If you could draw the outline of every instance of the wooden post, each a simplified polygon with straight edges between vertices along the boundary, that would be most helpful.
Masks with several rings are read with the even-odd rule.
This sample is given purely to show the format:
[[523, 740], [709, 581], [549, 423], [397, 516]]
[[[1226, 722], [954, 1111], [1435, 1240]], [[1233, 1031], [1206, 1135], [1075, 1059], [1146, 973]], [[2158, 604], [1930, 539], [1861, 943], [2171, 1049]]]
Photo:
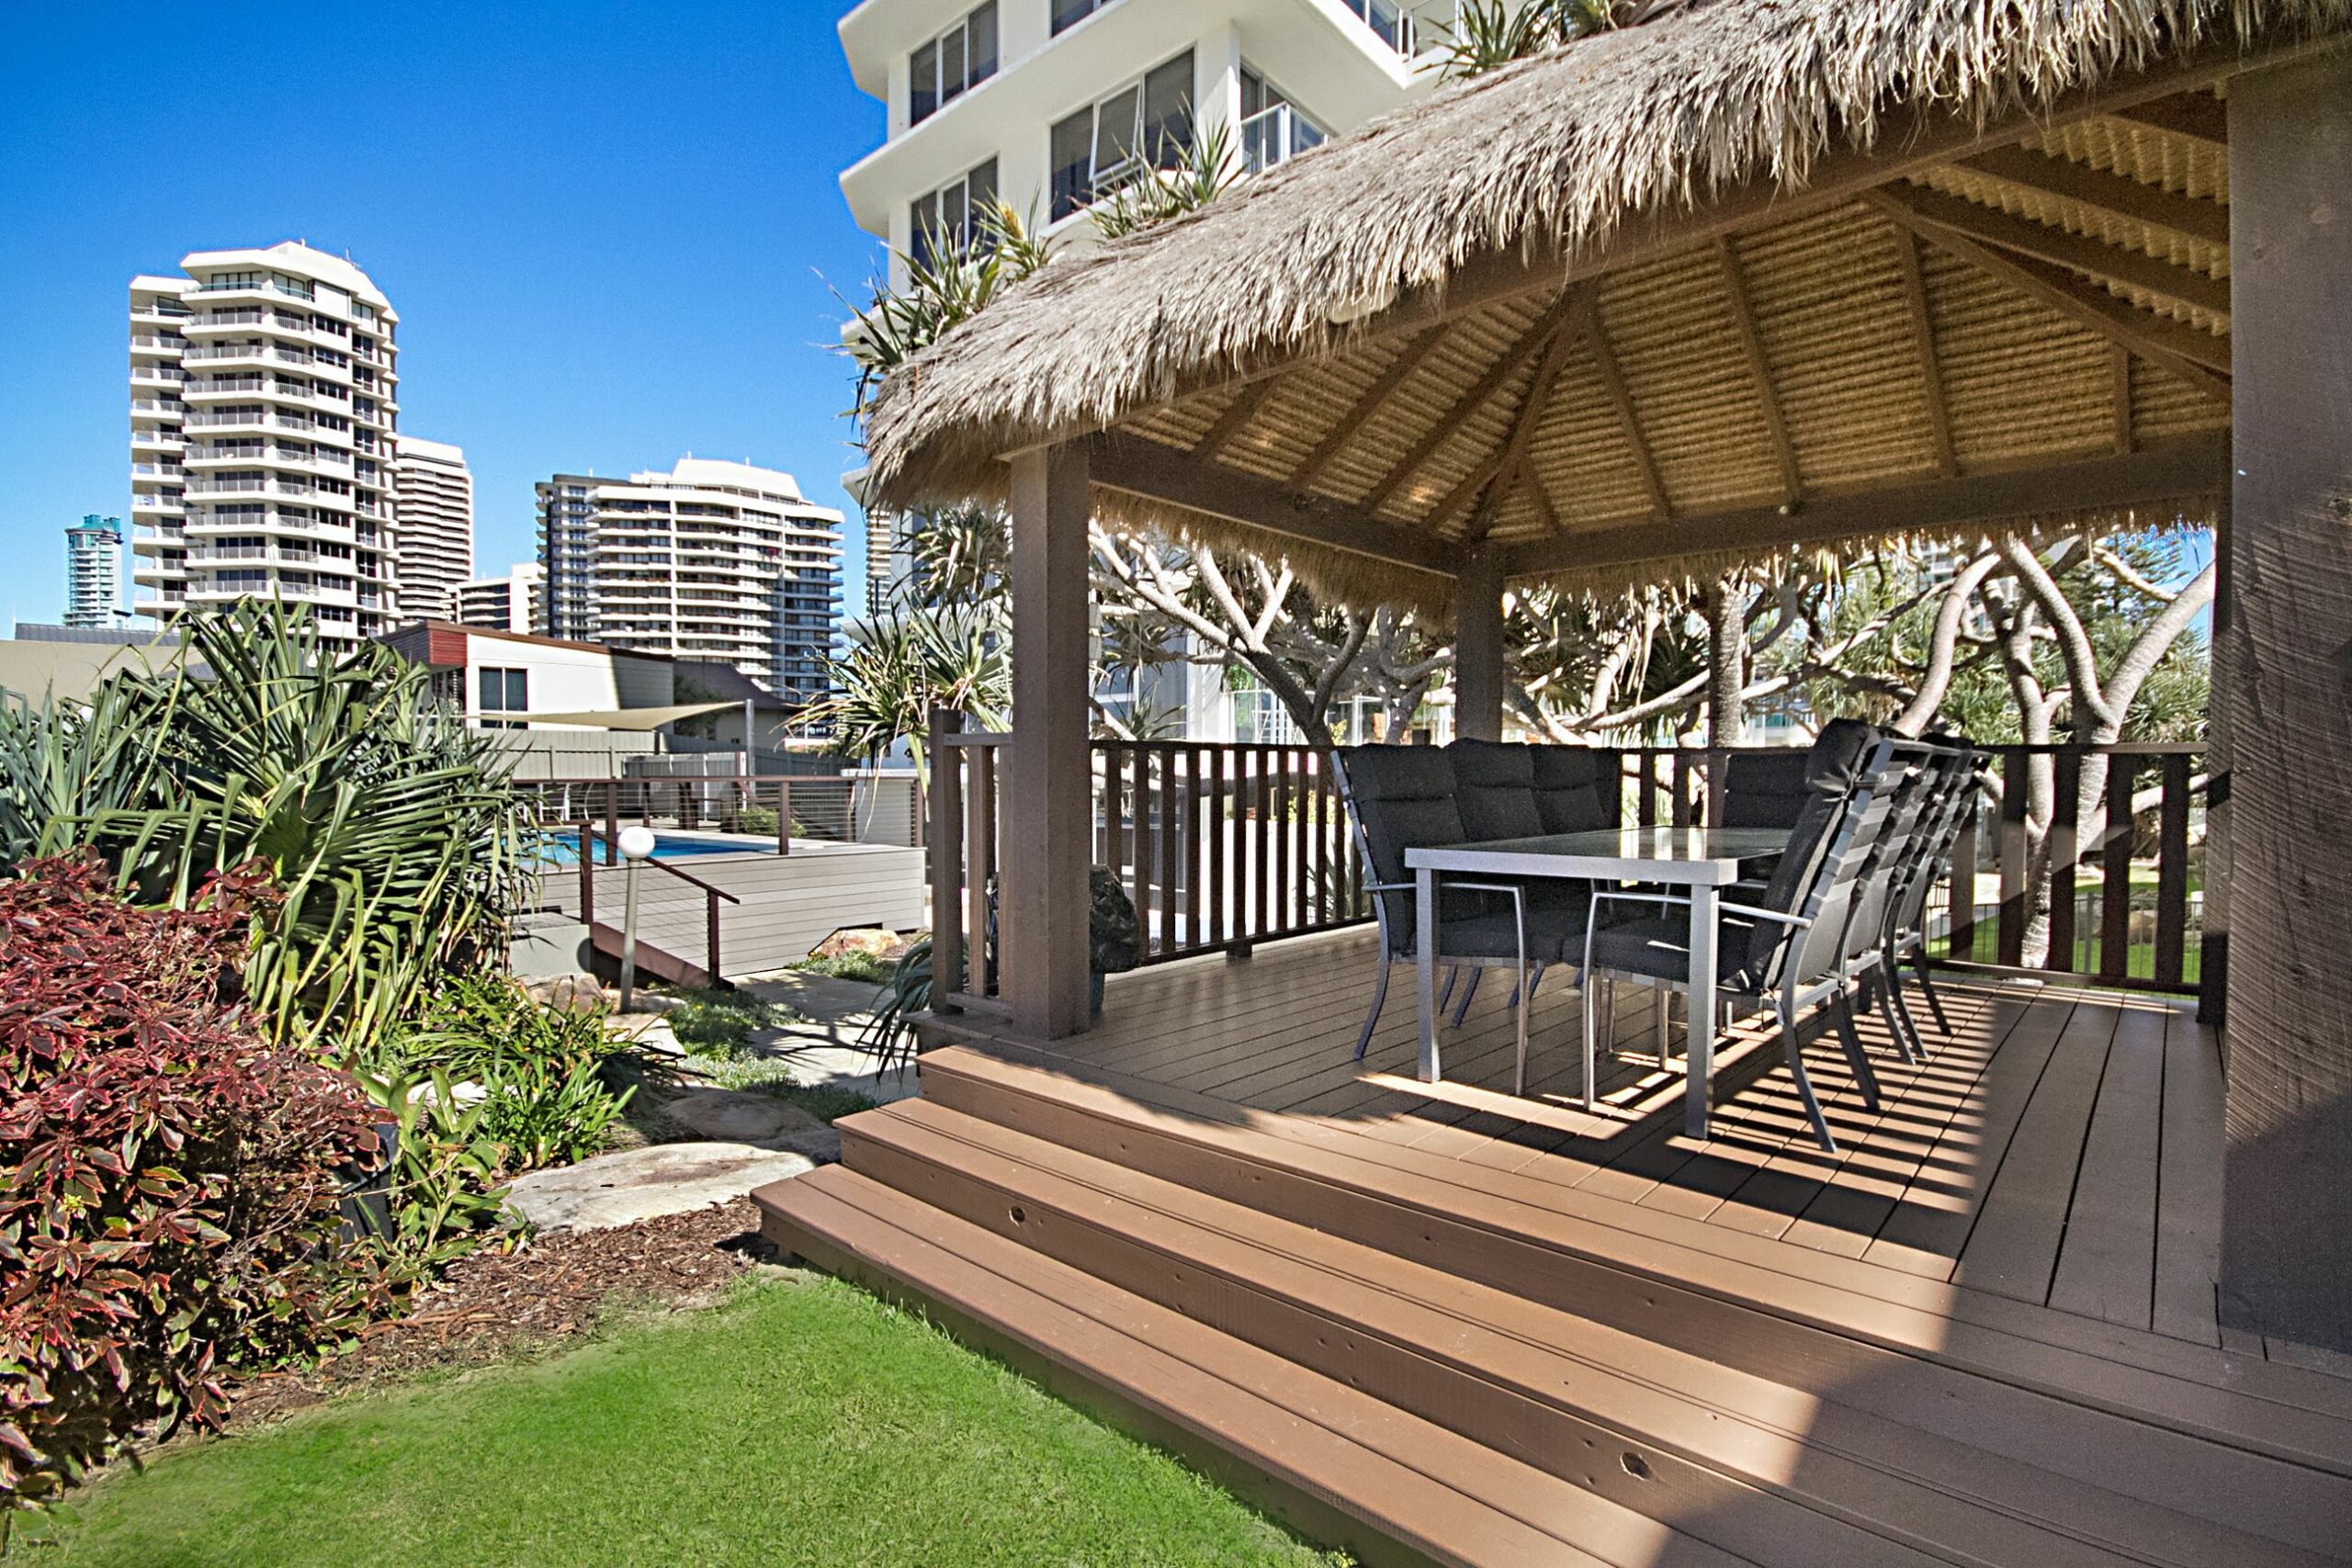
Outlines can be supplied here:
[[958, 1010], [946, 998], [965, 989], [961, 822], [961, 750], [942, 745], [942, 738], [965, 728], [964, 715], [951, 710], [934, 710], [931, 716], [928, 750], [933, 778], [928, 795], [929, 819], [925, 825], [933, 936], [933, 1011], [944, 1013]]
[[1482, 546], [1469, 551], [1455, 586], [1457, 626], [1454, 671], [1455, 733], [1459, 737], [1489, 740], [1501, 739], [1504, 676], [1503, 587], [1500, 557], [1493, 548]]
[[2221, 1310], [2224, 1325], [2338, 1349], [2352, 1349], [2352, 968], [2344, 945], [2352, 919], [2352, 54], [2337, 51], [2233, 78], [2228, 104], [2231, 174], [2234, 485], [2230, 512], [2233, 600], [2222, 697], [2229, 717], [2232, 877], [2225, 1185]]
[[1054, 1038], [1081, 1032], [1090, 1021], [1088, 870], [1091, 813], [1087, 680], [1089, 662], [1087, 528], [1091, 507], [1088, 448], [1065, 444], [1018, 455], [1012, 461], [1012, 731], [1001, 820], [1007, 841], [1020, 847], [1000, 867], [1001, 986], [1016, 1031], [1037, 1038]]

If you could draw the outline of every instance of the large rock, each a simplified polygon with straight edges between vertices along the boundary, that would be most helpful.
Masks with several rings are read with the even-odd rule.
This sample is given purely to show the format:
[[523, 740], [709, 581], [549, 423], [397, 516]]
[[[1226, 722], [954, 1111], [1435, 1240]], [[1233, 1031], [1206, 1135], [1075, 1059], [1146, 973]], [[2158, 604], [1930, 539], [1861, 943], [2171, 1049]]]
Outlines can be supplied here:
[[710, 1089], [686, 1090], [663, 1102], [661, 1115], [680, 1131], [708, 1139], [804, 1154], [823, 1161], [839, 1158], [839, 1135], [831, 1127], [783, 1099], [768, 1094]]
[[859, 952], [884, 962], [895, 963], [903, 956], [912, 942], [922, 932], [900, 933], [883, 927], [838, 929], [810, 952], [811, 958], [834, 958]]
[[557, 1010], [585, 1013], [594, 1010], [607, 1002], [601, 982], [594, 975], [582, 972], [532, 980], [525, 984], [525, 990], [534, 1000]]
[[805, 1153], [723, 1142], [661, 1144], [597, 1156], [572, 1166], [532, 1172], [516, 1179], [509, 1189], [508, 1206], [541, 1230], [594, 1230], [698, 1209], [746, 1196], [756, 1187], [804, 1174], [820, 1163]]

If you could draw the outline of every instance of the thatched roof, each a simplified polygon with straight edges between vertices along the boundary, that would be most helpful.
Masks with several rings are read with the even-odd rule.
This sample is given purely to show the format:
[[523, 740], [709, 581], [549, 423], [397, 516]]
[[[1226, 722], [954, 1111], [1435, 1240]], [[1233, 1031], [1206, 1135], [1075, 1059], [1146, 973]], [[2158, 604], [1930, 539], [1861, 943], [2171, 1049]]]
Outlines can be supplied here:
[[[1002, 493], [1004, 452], [1108, 431], [1098, 475], [1125, 516], [1266, 547], [1269, 528], [1308, 567], [1426, 599], [1466, 545], [1490, 543], [1516, 572], [1589, 572], [1811, 539], [1905, 531], [1903, 513], [1866, 501], [1896, 490], [1949, 499], [1955, 516], [2012, 492], [2018, 514], [2039, 511], [2031, 488], [1974, 482], [2010, 470], [2090, 464], [2051, 504], [2168, 504], [2213, 488], [2189, 439], [2228, 427], [2226, 76], [2250, 58], [2347, 25], [2350, 0], [1695, 0], [1658, 18], [1456, 85], [1260, 176], [1198, 214], [1049, 265], [891, 377], [867, 423], [874, 494], [899, 506]], [[1201, 472], [1168, 483], [1175, 457]]]

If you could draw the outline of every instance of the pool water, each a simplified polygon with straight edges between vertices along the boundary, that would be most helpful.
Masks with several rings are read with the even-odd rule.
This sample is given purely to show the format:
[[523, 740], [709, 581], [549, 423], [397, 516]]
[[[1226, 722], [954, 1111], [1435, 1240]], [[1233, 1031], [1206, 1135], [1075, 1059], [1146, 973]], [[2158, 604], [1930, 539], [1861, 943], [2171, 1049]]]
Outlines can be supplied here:
[[[653, 860], [671, 861], [714, 855], [774, 852], [773, 840], [715, 839], [682, 833], [657, 832]], [[544, 841], [537, 858], [540, 864], [567, 867], [578, 865], [580, 843], [576, 833], [569, 832], [552, 836]], [[603, 863], [602, 844], [596, 846], [597, 862]]]

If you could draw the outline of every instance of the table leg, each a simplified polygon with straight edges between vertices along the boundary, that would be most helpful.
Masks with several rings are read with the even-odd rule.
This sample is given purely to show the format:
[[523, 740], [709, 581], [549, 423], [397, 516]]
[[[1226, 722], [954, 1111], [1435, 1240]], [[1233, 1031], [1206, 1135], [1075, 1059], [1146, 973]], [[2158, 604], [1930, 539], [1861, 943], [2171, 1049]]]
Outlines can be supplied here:
[[1433, 936], [1438, 919], [1434, 871], [1423, 867], [1416, 873], [1417, 987], [1419, 1026], [1419, 1072], [1422, 1081], [1432, 1083], [1440, 1080], [1441, 1067], [1436, 1025], [1437, 1005], [1435, 1000], [1437, 955]]
[[1687, 1018], [1685, 1132], [1691, 1138], [1706, 1139], [1710, 1131], [1712, 1059], [1715, 1031], [1719, 890], [1712, 885], [1695, 885], [1690, 887], [1689, 949], [1690, 975]]

